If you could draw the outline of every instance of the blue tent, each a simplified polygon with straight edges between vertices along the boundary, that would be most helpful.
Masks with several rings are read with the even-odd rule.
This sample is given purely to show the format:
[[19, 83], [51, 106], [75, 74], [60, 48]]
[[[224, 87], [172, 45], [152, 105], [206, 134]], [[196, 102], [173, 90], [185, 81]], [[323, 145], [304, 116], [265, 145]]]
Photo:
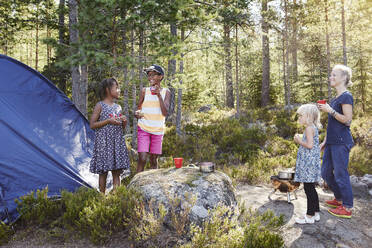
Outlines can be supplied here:
[[91, 183], [82, 175], [88, 170], [93, 146], [94, 132], [90, 128], [87, 119], [82, 115], [71, 101], [52, 83], [38, 72], [18, 61], [0, 54], [0, 220], [7, 222], [13, 222], [18, 216], [15, 199], [38, 189], [42, 189], [48, 186], [50, 196], [59, 196], [62, 189], [73, 191], [82, 186], [91, 187]]

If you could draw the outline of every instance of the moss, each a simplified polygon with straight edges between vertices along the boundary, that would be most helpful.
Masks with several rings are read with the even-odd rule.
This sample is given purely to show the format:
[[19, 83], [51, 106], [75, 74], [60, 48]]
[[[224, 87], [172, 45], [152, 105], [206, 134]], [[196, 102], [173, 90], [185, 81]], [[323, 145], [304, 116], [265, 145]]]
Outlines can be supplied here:
[[187, 175], [186, 180], [183, 182], [186, 184], [190, 187], [194, 187], [198, 186], [192, 183], [193, 182], [199, 179], [202, 175], [203, 174], [199, 172], [195, 174], [191, 174]]

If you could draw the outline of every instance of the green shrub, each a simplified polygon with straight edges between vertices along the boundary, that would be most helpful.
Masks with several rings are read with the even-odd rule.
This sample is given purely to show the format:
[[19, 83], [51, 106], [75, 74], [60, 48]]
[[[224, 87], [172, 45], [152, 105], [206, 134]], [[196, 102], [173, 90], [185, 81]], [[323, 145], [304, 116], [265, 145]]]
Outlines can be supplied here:
[[349, 166], [349, 170], [350, 174], [353, 174], [358, 176], [362, 176], [366, 174], [372, 174], [372, 149], [370, 148], [368, 149], [367, 147], [359, 145], [355, 145], [351, 150], [350, 155]]
[[167, 213], [163, 205], [162, 204], [156, 205], [154, 201], [150, 201], [147, 209], [143, 202], [135, 206], [133, 213], [134, 217], [131, 222], [130, 227], [130, 238], [141, 244], [154, 238], [160, 234], [163, 229], [164, 218]]
[[273, 119], [273, 123], [277, 128], [277, 135], [278, 135], [284, 138], [293, 138], [294, 134], [298, 131], [298, 126], [297, 122], [293, 116], [294, 114], [295, 116], [295, 112], [288, 112], [284, 110], [280, 111], [278, 111], [274, 113], [272, 117]]
[[85, 207], [89, 206], [103, 197], [96, 189], [81, 187], [75, 192], [62, 191], [61, 193], [64, 206], [63, 221], [64, 225], [72, 229], [77, 225], [77, 221], [79, 220], [81, 212]]
[[12, 234], [13, 234], [12, 230], [10, 226], [6, 224], [1, 221], [0, 222], [0, 245], [6, 244], [10, 239]]
[[61, 216], [62, 209], [62, 205], [60, 200], [56, 199], [52, 199], [48, 198], [48, 187], [44, 188], [46, 189], [41, 190], [37, 190], [35, 194], [32, 190], [29, 194], [28, 194], [17, 199], [15, 201], [18, 205], [17, 210], [21, 216], [20, 221], [22, 223], [32, 224], [39, 225], [47, 225], [51, 223]]
[[212, 144], [212, 140], [209, 132], [206, 127], [201, 127], [194, 125], [186, 125], [185, 130], [185, 135], [177, 136], [175, 131], [175, 127], [169, 128], [164, 138], [163, 147], [163, 155], [169, 157], [183, 157], [186, 162], [191, 159], [194, 161], [215, 161], [216, 146]]
[[210, 219], [204, 222], [202, 227], [194, 225], [191, 226], [191, 240], [192, 241], [180, 247], [187, 248], [202, 248], [206, 247], [221, 248], [259, 247], [270, 248], [283, 247], [284, 242], [280, 235], [277, 233], [279, 229], [284, 223], [284, 216], [277, 217], [270, 211], [260, 214], [256, 212], [242, 210], [240, 214], [233, 214], [232, 210], [225, 206], [220, 206], [210, 213]]
[[367, 147], [371, 149], [372, 149], [372, 117], [367, 116], [357, 119], [353, 120], [353, 121], [350, 128], [355, 142], [356, 144]]
[[190, 248], [219, 247], [223, 248], [232, 247], [239, 247], [238, 245], [242, 238], [244, 233], [243, 229], [239, 224], [238, 220], [237, 215], [233, 215], [231, 210], [225, 206], [218, 206], [214, 211], [210, 211], [210, 218], [207, 222], [206, 220], [201, 227], [192, 224], [190, 233], [191, 237], [191, 242], [181, 247], [186, 248]]
[[132, 189], [128, 189], [124, 186], [120, 186], [112, 193], [104, 197], [98, 197], [88, 200], [86, 206], [82, 208], [79, 214], [79, 219], [75, 222], [76, 226], [76, 229], [80, 230], [82, 235], [88, 235], [94, 244], [104, 244], [114, 232], [117, 232], [122, 230], [129, 226], [135, 219], [135, 209], [140, 203], [142, 198], [138, 192]]
[[282, 238], [277, 232], [279, 231], [280, 227], [284, 225], [284, 215], [277, 216], [276, 217], [272, 211], [267, 211], [261, 214], [256, 211], [248, 210], [247, 212], [243, 207], [240, 219], [244, 226], [244, 239], [239, 247], [260, 248], [266, 248], [283, 247], [284, 243]]
[[203, 125], [187, 124], [184, 128], [184, 135], [180, 136], [177, 136], [174, 127], [168, 129], [166, 135], [164, 136], [163, 151], [164, 156], [176, 157], [181, 156], [186, 160], [201, 161], [213, 161], [221, 163], [237, 164], [248, 161], [250, 157], [254, 156], [265, 143], [267, 137], [264, 131], [256, 127], [249, 128], [245, 127], [235, 119], [226, 119], [224, 120], [219, 120], [212, 124], [208, 125]]
[[222, 170], [227, 174], [235, 181], [245, 182], [253, 184], [265, 182], [269, 182], [271, 176], [277, 173], [279, 169], [284, 168], [290, 168], [295, 166], [298, 147], [294, 142], [286, 140], [280, 137], [276, 136], [271, 138], [267, 140], [265, 147], [266, 151], [262, 150], [259, 150], [256, 155], [251, 157], [249, 161], [242, 165], [234, 166], [224, 166]]
[[372, 118], [369, 116], [365, 116], [358, 118], [354, 119], [351, 125], [351, 132], [353, 136], [354, 140], [356, 144], [352, 149], [350, 155], [349, 169], [351, 174], [354, 174], [358, 176], [362, 176], [365, 174], [372, 174]]
[[195, 204], [197, 199], [197, 197], [192, 195], [193, 194], [186, 193], [185, 196], [185, 200], [181, 205], [181, 199], [178, 198], [168, 199], [171, 204], [171, 210], [170, 208], [171, 216], [171, 225], [172, 227], [175, 231], [178, 236], [180, 236], [186, 234], [189, 230], [190, 221], [189, 218], [192, 208]]

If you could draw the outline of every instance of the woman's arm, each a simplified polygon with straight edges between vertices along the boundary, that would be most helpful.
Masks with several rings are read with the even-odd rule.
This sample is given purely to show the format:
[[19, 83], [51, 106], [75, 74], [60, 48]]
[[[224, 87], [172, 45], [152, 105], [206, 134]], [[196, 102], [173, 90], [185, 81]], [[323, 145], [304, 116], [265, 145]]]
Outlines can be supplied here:
[[338, 121], [346, 125], [346, 126], [350, 126], [351, 125], [352, 117], [352, 105], [350, 104], [342, 104], [342, 108], [343, 114], [337, 112], [332, 108], [331, 108], [329, 104], [318, 104], [318, 108], [322, 111], [326, 112], [330, 114]]
[[321, 151], [324, 150], [326, 142], [326, 135], [324, 139], [324, 140], [320, 145], [320, 149]]
[[347, 126], [349, 126], [351, 125], [352, 117], [352, 105], [350, 104], [342, 104], [342, 108], [343, 114], [337, 112], [333, 110], [331, 113], [334, 117], [335, 119], [344, 124]]
[[311, 127], [311, 126], [307, 126], [309, 127], [306, 127], [305, 132], [306, 137], [306, 141], [302, 141], [300, 137], [296, 135], [294, 139], [295, 142], [304, 147], [309, 149], [313, 148], [314, 142], [314, 138], [313, 140], [314, 134], [314, 128]]

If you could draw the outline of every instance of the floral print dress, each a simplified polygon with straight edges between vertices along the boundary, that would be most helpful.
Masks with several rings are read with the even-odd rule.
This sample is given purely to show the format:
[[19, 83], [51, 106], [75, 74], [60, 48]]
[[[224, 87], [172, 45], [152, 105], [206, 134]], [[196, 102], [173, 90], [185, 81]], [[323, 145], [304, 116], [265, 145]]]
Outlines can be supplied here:
[[[93, 155], [92, 159], [90, 163], [90, 172], [97, 174], [103, 174], [108, 171], [126, 169], [126, 170], [130, 168], [130, 162], [128, 152], [125, 141], [124, 132], [122, 125], [115, 125], [109, 124], [95, 130], [95, 139], [94, 144]], [[121, 113], [121, 106], [115, 103], [111, 106], [101, 101], [99, 103], [102, 108], [98, 121], [102, 121], [111, 118], [111, 116], [119, 116]]]
[[[318, 130], [314, 125], [313, 127], [315, 132], [314, 135], [314, 146], [310, 149], [304, 147], [300, 145], [298, 150], [296, 163], [296, 167], [294, 181], [299, 182], [304, 182], [308, 183], [317, 182], [320, 180], [320, 155], [319, 134]], [[304, 131], [302, 141], [307, 141], [306, 136]]]

